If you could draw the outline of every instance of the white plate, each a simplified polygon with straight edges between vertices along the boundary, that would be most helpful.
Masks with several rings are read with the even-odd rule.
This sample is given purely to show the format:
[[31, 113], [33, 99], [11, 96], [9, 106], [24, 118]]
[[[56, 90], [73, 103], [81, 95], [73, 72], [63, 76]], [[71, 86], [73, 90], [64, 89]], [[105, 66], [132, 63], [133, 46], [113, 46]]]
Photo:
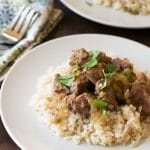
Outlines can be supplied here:
[[[134, 63], [135, 63], [137, 68], [141, 70], [150, 69], [150, 49], [147, 47], [135, 42], [125, 39], [113, 36], [104, 35], [88, 34], [83, 35], [76, 35], [55, 39], [37, 47], [32, 51], [19, 60], [13, 67], [8, 74], [3, 84], [1, 94], [1, 117], [7, 131], [12, 138], [22, 149], [33, 150], [69, 150], [95, 150], [110, 149], [99, 146], [92, 146], [84, 144], [80, 145], [75, 145], [73, 141], [66, 141], [59, 137], [55, 136], [43, 123], [39, 121], [36, 113], [30, 105], [31, 98], [34, 93], [35, 95], [38, 78], [43, 75], [47, 71], [50, 66], [55, 66], [59, 65], [65, 61], [70, 55], [72, 49], [79, 48], [85, 48], [89, 50], [102, 50], [109, 54], [111, 54], [123, 57], [127, 57]], [[136, 149], [149, 149], [150, 142], [148, 138], [144, 143]], [[121, 148], [119, 147], [113, 147], [114, 150]], [[124, 150], [127, 148], [122, 146], [121, 149]]]
[[102, 6], [90, 6], [85, 3], [85, 0], [61, 0], [66, 6], [74, 12], [78, 14], [83, 17], [95, 22], [111, 26], [126, 28], [150, 28], [150, 15], [145, 16], [143, 15], [133, 15], [129, 13], [124, 12], [115, 10], [111, 8], [107, 8]]

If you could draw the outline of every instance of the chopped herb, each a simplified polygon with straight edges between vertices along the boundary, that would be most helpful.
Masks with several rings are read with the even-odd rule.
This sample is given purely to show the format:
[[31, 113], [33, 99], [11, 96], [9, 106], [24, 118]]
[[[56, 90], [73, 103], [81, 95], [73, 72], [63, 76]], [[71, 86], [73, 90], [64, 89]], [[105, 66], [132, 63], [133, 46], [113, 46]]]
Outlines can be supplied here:
[[97, 59], [100, 54], [100, 52], [98, 51], [91, 51], [90, 53], [90, 57], [87, 62], [83, 65], [84, 68], [89, 69], [97, 65], [98, 64], [98, 60]]
[[61, 84], [66, 85], [64, 86], [69, 86], [70, 87], [75, 79], [76, 78], [72, 75], [73, 76], [61, 76], [59, 73], [57, 76], [57, 81]]
[[83, 65], [84, 68], [89, 69], [97, 65], [98, 63], [97, 59], [92, 59], [88, 61], [88, 62]]
[[105, 73], [105, 76], [107, 80], [111, 78], [113, 77], [111, 76], [113, 76], [117, 73], [115, 72], [111, 73]]
[[99, 99], [95, 99], [93, 103], [95, 106], [104, 110], [106, 110], [108, 106], [108, 103], [104, 101]]
[[105, 80], [109, 80], [110, 78], [116, 74], [116, 66], [113, 64], [107, 64], [106, 67], [105, 71], [103, 71], [103, 72], [105, 79]]
[[105, 72], [108, 73], [112, 73], [116, 71], [116, 65], [112, 64], [107, 64], [106, 67]]
[[100, 89], [104, 89], [107, 85], [107, 81], [111, 78], [112, 78], [112, 75], [113, 77], [116, 73], [117, 72], [107, 73], [104, 72], [106, 71], [102, 70], [104, 77], [104, 81], [100, 83], [99, 82], [99, 87]]
[[90, 58], [97, 59], [97, 58], [100, 54], [100, 51], [90, 51]]
[[125, 77], [126, 76], [129, 81], [131, 77], [133, 73], [133, 71], [132, 70], [128, 68], [128, 70], [127, 68], [124, 72]]

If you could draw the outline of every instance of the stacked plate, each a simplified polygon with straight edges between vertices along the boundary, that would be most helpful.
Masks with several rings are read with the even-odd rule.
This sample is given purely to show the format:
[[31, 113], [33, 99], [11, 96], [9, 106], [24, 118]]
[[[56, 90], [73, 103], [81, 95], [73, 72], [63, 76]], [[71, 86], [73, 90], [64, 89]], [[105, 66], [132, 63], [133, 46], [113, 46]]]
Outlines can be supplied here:
[[103, 24], [116, 27], [127, 28], [137, 29], [142, 28], [149, 28], [150, 26], [150, 15], [137, 15], [129, 13], [124, 12], [122, 11], [118, 11], [108, 7], [104, 7], [99, 5], [90, 5], [85, 2], [87, 0], [61, 0], [61, 2], [67, 6], [70, 9], [77, 14], [92, 21]]

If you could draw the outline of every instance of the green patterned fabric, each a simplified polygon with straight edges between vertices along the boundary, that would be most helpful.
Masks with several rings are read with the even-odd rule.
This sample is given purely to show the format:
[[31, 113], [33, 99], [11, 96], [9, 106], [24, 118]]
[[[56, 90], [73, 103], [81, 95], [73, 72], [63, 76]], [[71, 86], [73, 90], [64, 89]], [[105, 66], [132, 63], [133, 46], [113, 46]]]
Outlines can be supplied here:
[[[33, 8], [41, 10], [40, 11], [40, 13], [43, 13], [43, 11], [45, 11], [42, 17], [41, 15], [39, 19], [35, 24], [34, 24], [23, 39], [18, 43], [8, 50], [4, 54], [3, 56], [0, 56], [0, 79], [3, 79], [4, 76], [10, 67], [16, 60], [19, 56], [28, 50], [29, 50], [42, 42], [44, 39], [53, 29], [61, 19], [62, 17], [62, 13], [60, 10], [56, 9], [52, 9], [52, 0], [26, 0], [26, 5], [32, 5]], [[12, 2], [12, 5], [14, 5], [18, 8], [15, 8], [13, 13], [21, 6], [24, 1], [25, 0], [16, 0], [14, 4], [14, 0], [0, 0], [0, 5], [7, 1], [8, 3]], [[6, 22], [0, 20], [0, 28], [3, 29], [2, 27], [6, 28], [4, 27], [7, 25], [2, 25], [3, 22], [5, 23]], [[0, 55], [2, 55], [3, 54], [0, 50]], [[11, 23], [11, 19], [9, 19], [10, 21]], [[9, 20], [8, 23], [9, 25]]]

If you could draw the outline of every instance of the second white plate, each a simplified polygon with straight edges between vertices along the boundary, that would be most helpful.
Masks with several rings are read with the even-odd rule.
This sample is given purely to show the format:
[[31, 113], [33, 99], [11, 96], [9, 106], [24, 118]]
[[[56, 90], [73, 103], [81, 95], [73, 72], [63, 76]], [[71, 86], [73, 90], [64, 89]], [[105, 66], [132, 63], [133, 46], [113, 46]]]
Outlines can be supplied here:
[[139, 28], [150, 28], [150, 15], [145, 15], [147, 16], [141, 15], [133, 15], [129, 13], [124, 12], [115, 10], [111, 8], [107, 8], [102, 6], [90, 6], [85, 3], [85, 0], [61, 0], [63, 4], [64, 4], [70, 9], [74, 12], [83, 17], [95, 22], [111, 26], [126, 28], [138, 29]]

